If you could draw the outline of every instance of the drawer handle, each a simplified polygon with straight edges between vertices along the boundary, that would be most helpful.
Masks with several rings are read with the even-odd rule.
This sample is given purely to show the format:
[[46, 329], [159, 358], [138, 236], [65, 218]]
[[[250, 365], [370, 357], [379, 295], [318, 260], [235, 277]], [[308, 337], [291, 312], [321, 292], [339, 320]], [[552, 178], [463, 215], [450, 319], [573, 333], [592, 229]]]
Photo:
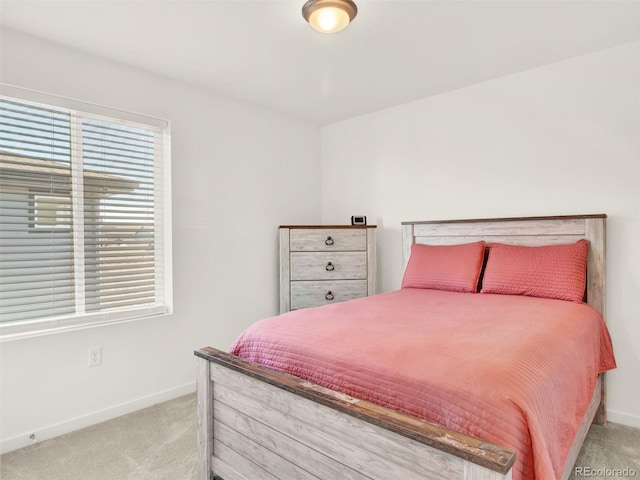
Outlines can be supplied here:
[[325, 296], [325, 299], [330, 301], [334, 299], [335, 298], [332, 292], [330, 291], [329, 290]]
[[335, 266], [330, 262], [328, 262], [325, 268], [328, 271], [333, 271], [335, 268]]
[[325, 244], [328, 246], [330, 246], [334, 244], [334, 241], [331, 236], [328, 236], [326, 240], [325, 239]]

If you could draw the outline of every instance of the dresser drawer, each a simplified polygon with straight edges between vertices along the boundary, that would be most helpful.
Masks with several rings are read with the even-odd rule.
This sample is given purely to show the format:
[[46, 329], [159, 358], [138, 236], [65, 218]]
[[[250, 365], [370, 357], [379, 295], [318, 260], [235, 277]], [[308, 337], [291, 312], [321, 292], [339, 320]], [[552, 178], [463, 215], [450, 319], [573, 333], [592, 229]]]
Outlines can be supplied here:
[[290, 251], [364, 251], [367, 247], [367, 234], [366, 229], [360, 228], [356, 229], [298, 229], [290, 231]]
[[292, 252], [290, 257], [291, 267], [291, 280], [329, 280], [334, 279], [347, 280], [367, 279], [367, 257], [366, 252]]
[[296, 309], [307, 308], [359, 298], [367, 295], [367, 284], [366, 280], [340, 280], [336, 281], [295, 281], [291, 282], [291, 309]]

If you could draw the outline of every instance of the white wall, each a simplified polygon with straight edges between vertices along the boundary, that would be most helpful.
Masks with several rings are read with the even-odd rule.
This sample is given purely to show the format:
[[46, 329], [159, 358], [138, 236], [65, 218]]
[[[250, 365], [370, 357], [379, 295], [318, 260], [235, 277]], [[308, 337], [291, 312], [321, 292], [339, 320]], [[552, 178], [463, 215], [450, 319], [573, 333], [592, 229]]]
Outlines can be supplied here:
[[[2, 31], [1, 82], [171, 120], [172, 135], [174, 315], [0, 344], [0, 431], [3, 451], [27, 444], [30, 432], [42, 439], [194, 390], [195, 376], [193, 350], [204, 345], [226, 348], [240, 331], [257, 319], [278, 313], [277, 225], [320, 221], [319, 128], [131, 68], [51, 44], [8, 30]], [[103, 365], [88, 369], [88, 348], [99, 345], [103, 348]]]
[[640, 427], [640, 229], [640, 42], [633, 43], [490, 81], [484, 83], [327, 126], [322, 129], [322, 221], [328, 223], [345, 221], [353, 214], [366, 214], [370, 224], [378, 223], [378, 279], [380, 292], [398, 289], [401, 281], [401, 221], [512, 216], [607, 213], [607, 316], [619, 367], [608, 376], [608, 406], [611, 420]]

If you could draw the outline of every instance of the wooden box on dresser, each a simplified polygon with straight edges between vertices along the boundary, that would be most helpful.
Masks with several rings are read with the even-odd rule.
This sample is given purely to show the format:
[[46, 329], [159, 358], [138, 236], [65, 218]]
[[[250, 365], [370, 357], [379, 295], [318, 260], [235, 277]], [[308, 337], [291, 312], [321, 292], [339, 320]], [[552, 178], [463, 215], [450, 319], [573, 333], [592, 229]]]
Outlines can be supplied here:
[[280, 226], [280, 313], [373, 295], [376, 291], [376, 259], [375, 226], [341, 226], [329, 225], [325, 226], [310, 225], [306, 226]]

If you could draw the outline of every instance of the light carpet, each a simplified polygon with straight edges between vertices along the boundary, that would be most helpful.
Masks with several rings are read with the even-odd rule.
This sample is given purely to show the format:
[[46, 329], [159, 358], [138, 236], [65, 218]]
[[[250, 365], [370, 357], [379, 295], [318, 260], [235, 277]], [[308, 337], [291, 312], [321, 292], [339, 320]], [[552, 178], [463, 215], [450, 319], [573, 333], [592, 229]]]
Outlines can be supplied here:
[[196, 395], [191, 394], [67, 434], [5, 454], [0, 457], [0, 479], [5, 480], [195, 480], [197, 464]]

